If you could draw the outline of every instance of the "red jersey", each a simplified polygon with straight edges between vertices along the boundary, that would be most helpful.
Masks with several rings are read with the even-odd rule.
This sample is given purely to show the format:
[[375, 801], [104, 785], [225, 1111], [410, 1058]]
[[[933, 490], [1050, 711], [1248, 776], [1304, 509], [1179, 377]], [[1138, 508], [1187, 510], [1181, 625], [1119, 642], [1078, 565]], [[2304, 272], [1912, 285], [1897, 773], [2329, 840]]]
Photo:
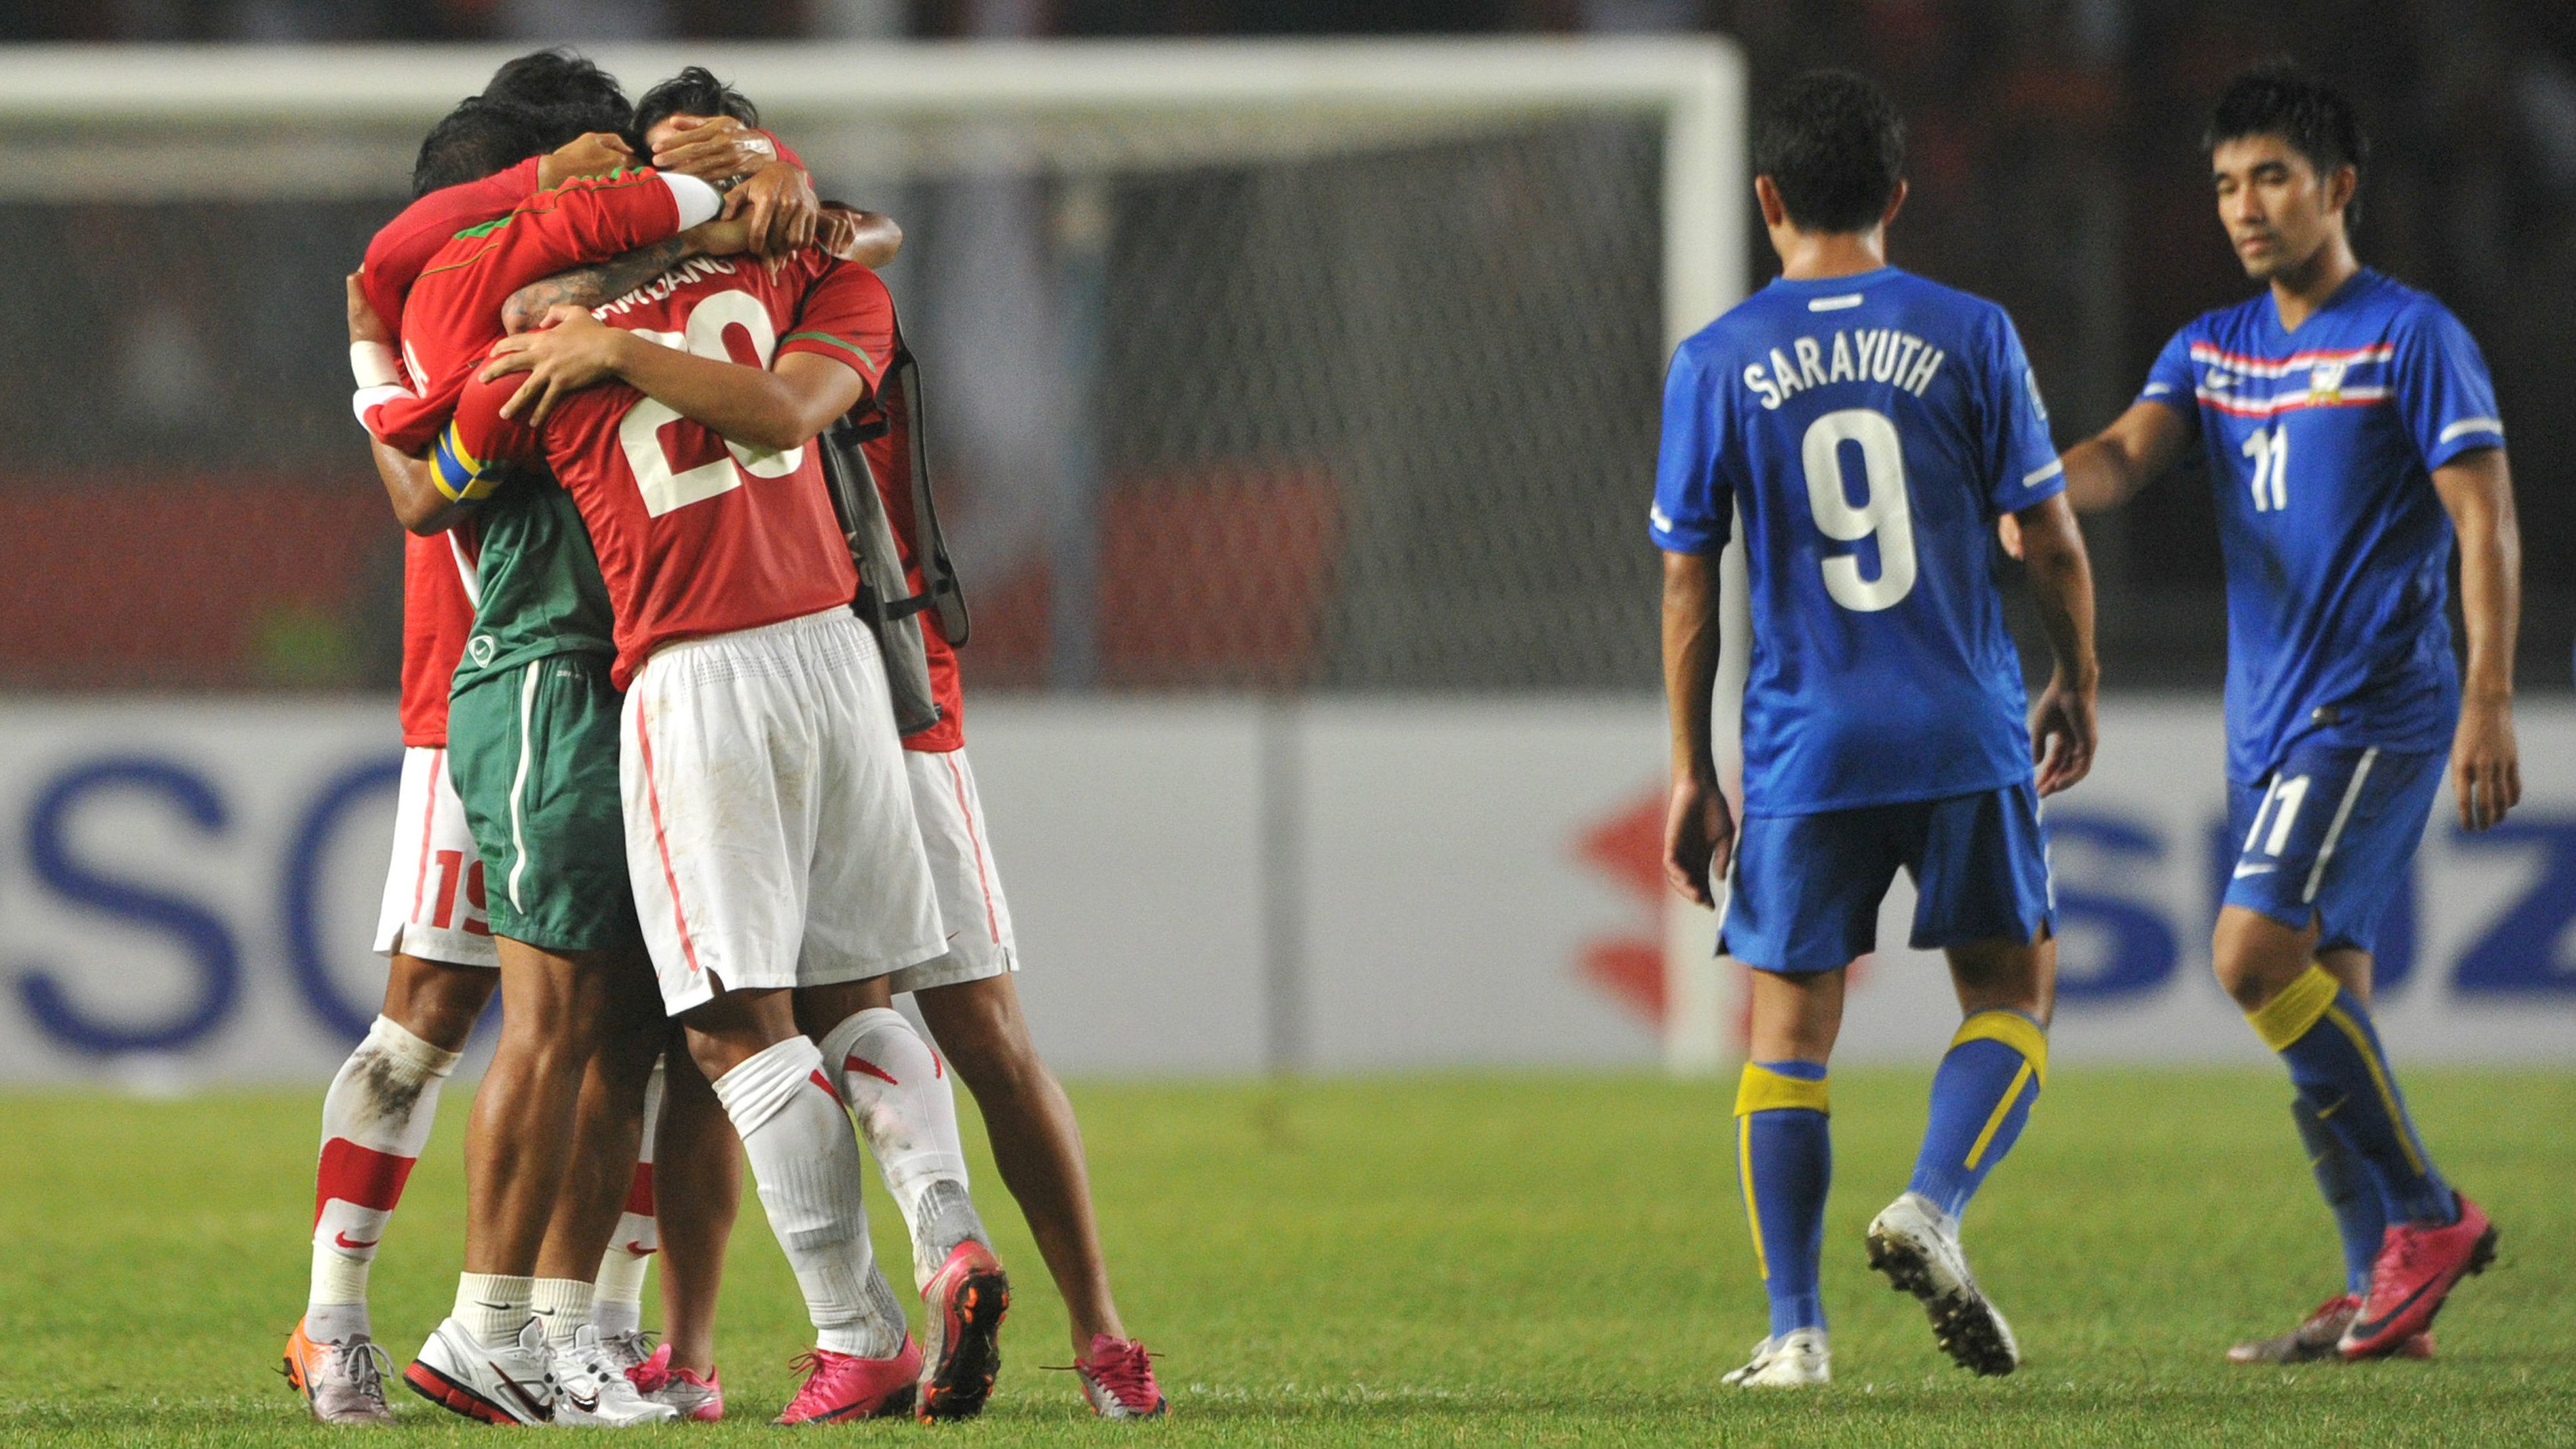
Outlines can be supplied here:
[[397, 339], [401, 337], [406, 295], [432, 257], [460, 231], [506, 214], [538, 188], [539, 157], [531, 157], [515, 166], [477, 181], [436, 190], [417, 199], [371, 238], [361, 269], [360, 283], [368, 301]]
[[[474, 606], [462, 574], [454, 536], [405, 536], [403, 645], [400, 706], [401, 733], [405, 746], [433, 748], [446, 745], [449, 684], [471, 630]], [[445, 188], [417, 199], [370, 240], [359, 282], [369, 301], [400, 344], [407, 296], [421, 271], [457, 232], [506, 214], [536, 188], [538, 157], [476, 182]]]
[[[886, 431], [862, 446], [881, 494], [907, 576], [906, 592], [918, 598], [927, 588], [921, 560], [912, 471], [913, 460], [903, 379], [889, 376], [869, 404], [888, 424]], [[929, 680], [942, 717], [937, 724], [902, 738], [906, 749], [924, 752], [947, 752], [963, 747], [962, 688], [956, 653], [934, 608], [913, 616], [923, 633]]]
[[[405, 303], [404, 357], [414, 376], [414, 393], [379, 401], [365, 410], [365, 423], [378, 438], [408, 455], [426, 450], [451, 415], [465, 382], [505, 333], [500, 314], [509, 297], [522, 287], [576, 265], [598, 262], [662, 239], [713, 215], [719, 199], [711, 187], [692, 179], [630, 168], [602, 177], [575, 178], [551, 190], [527, 195], [503, 216], [456, 233], [424, 266]], [[685, 215], [679, 197], [683, 189], [701, 202]]]
[[[482, 179], [434, 191], [417, 199], [371, 238], [362, 266], [360, 284], [372, 306], [395, 336], [400, 338], [407, 293], [430, 261], [459, 232], [505, 215], [539, 189], [540, 156], [532, 156], [515, 166]], [[782, 160], [801, 167], [799, 155], [773, 134], [764, 131]]]
[[[680, 640], [746, 630], [852, 604], [858, 581], [811, 443], [778, 453], [735, 445], [630, 387], [611, 384], [576, 393], [549, 418], [539, 447], [586, 523], [616, 615], [615, 686], [623, 690], [655, 648]], [[859, 371], [873, 392], [894, 345], [892, 300], [873, 272], [810, 247], [775, 265], [750, 258], [698, 258], [596, 311], [602, 320], [700, 355], [767, 368], [779, 354], [805, 351], [826, 355]], [[491, 383], [468, 382], [455, 414], [460, 448], [490, 461], [525, 453], [532, 445], [524, 429], [498, 419], [497, 410], [523, 380], [513, 375]]]

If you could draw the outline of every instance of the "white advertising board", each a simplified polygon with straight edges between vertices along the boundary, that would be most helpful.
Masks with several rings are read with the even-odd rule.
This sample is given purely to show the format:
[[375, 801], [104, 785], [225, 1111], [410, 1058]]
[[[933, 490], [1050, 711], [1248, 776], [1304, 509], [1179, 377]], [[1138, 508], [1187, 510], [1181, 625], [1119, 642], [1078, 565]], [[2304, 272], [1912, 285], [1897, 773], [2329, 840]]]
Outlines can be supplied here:
[[[1663, 720], [1654, 700], [1620, 699], [1264, 703], [1228, 700], [981, 701], [969, 733], [1026, 967], [1020, 983], [1049, 1058], [1072, 1075], [1153, 1075], [1483, 1067], [1652, 1067], [1662, 1056], [1668, 902], [1654, 860], [1662, 816]], [[314, 1081], [326, 1077], [377, 1004], [383, 967], [366, 949], [389, 841], [397, 758], [389, 702], [151, 701], [0, 704], [0, 1082], [121, 1084], [149, 1090], [233, 1081]], [[2096, 777], [2049, 806], [2065, 959], [2055, 1048], [2061, 1060], [2260, 1061], [2262, 1050], [2209, 978], [2206, 940], [2228, 842], [2214, 700], [2114, 701]], [[2576, 709], [2531, 707], [2521, 716], [2528, 798], [2503, 830], [2469, 837], [2436, 811], [2381, 969], [2380, 1025], [2401, 1058], [2576, 1062]], [[1929, 1060], [1956, 1012], [1939, 961], [1904, 948], [1911, 894], [1900, 881], [1849, 1001], [1843, 1059]]]

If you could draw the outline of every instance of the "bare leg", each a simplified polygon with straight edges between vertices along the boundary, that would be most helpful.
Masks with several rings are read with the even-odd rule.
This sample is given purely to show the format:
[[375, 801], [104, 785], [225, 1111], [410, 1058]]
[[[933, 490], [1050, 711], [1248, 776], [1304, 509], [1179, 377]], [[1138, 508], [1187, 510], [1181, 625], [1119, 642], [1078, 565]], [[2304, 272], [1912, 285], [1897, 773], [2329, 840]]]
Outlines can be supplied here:
[[656, 1202], [662, 1246], [662, 1290], [665, 1307], [665, 1341], [672, 1351], [671, 1366], [706, 1378], [714, 1372], [715, 1317], [727, 1244], [738, 1211], [743, 1179], [742, 1145], [714, 1092], [688, 1051], [683, 1029], [671, 1026], [666, 1049], [665, 1095], [656, 1151]]
[[984, 1116], [998, 1169], [1021, 1208], [1066, 1305], [1076, 1354], [1087, 1353], [1094, 1334], [1125, 1340], [1097, 1233], [1079, 1127], [1070, 1102], [1039, 1056], [1029, 1034], [1012, 978], [1008, 974], [917, 993], [915, 1002]]
[[1845, 998], [1845, 970], [1838, 969], [1814, 973], [1786, 974], [1757, 970], [1749, 972], [1752, 985], [1749, 1051], [1752, 1060], [1828, 1062], [1838, 1036]]
[[382, 1014], [416, 1036], [446, 1051], [462, 1052], [473, 1027], [499, 984], [498, 973], [488, 968], [433, 961], [397, 952], [391, 958]]
[[1946, 951], [1963, 1017], [1985, 1011], [2008, 1010], [2028, 1016], [2044, 1028], [2052, 1020], [2056, 974], [2056, 941], [2045, 936], [2027, 943], [2001, 938], [1951, 947]]
[[[505, 1022], [494, 1060], [476, 1095], [467, 1141], [469, 1202], [465, 1266], [469, 1273], [532, 1276], [570, 1157], [582, 1083], [612, 1010], [620, 975], [600, 955], [555, 955], [518, 941], [500, 941]], [[595, 1267], [594, 1258], [575, 1275], [586, 1280]]]
[[613, 1235], [634, 1175], [640, 1140], [645, 1087], [666, 1035], [657, 988], [641, 952], [611, 958], [603, 968], [616, 974], [612, 1005], [581, 1087], [570, 1158], [537, 1262], [536, 1277], [590, 1282]]

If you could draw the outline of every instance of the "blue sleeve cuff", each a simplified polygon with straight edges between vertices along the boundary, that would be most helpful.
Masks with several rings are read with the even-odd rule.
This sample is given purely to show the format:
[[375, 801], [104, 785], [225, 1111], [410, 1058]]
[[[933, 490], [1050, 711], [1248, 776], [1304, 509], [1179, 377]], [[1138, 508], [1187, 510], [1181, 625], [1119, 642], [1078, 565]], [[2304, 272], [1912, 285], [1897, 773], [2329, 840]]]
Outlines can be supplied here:
[[2427, 470], [2440, 467], [2466, 453], [2483, 448], [2503, 448], [2506, 441], [2500, 420], [2493, 417], [2470, 417], [2449, 422], [2438, 433], [2433, 447], [2426, 453]]

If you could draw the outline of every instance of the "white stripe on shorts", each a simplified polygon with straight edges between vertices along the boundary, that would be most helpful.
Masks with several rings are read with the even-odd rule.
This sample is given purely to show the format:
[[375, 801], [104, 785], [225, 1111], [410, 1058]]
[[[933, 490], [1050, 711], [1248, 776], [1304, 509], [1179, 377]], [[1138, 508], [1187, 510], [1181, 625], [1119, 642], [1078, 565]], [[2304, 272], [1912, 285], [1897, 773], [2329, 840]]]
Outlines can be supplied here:
[[513, 851], [513, 860], [507, 883], [509, 897], [515, 910], [525, 911], [520, 886], [527, 859], [522, 802], [533, 755], [531, 732], [533, 703], [545, 661], [537, 660], [521, 666], [525, 674], [519, 712], [520, 752], [513, 780], [510, 805]]
[[2321, 845], [2317, 860], [2305, 885], [2301, 903], [2311, 905], [2319, 892], [2323, 876], [2333, 855], [2380, 748], [2371, 746], [2365, 750]]

